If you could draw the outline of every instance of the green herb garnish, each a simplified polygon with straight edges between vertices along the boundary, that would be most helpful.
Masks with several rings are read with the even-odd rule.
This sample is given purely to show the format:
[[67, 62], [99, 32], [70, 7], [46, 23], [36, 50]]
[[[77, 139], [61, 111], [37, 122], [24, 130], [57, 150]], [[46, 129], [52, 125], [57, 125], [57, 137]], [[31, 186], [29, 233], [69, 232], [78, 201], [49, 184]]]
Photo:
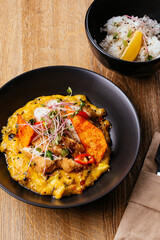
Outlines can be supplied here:
[[69, 87], [68, 86], [67, 93], [71, 95], [72, 95], [72, 89]]
[[128, 39], [131, 35], [132, 33], [132, 30], [130, 29], [127, 35]]
[[62, 99], [57, 97], [57, 102], [61, 102], [62, 100]]
[[153, 56], [152, 55], [148, 55], [147, 60], [149, 61], [153, 59]]
[[53, 160], [53, 156], [51, 151], [49, 150], [47, 150], [46, 153], [46, 157], [48, 157], [52, 160]]
[[114, 22], [114, 26], [116, 26], [117, 28], [121, 25], [116, 22]]
[[118, 38], [118, 34], [116, 33], [114, 33], [113, 39], [117, 40]]
[[85, 106], [85, 102], [84, 101], [80, 99], [81, 103], [80, 104], [80, 108], [83, 109], [81, 108]]

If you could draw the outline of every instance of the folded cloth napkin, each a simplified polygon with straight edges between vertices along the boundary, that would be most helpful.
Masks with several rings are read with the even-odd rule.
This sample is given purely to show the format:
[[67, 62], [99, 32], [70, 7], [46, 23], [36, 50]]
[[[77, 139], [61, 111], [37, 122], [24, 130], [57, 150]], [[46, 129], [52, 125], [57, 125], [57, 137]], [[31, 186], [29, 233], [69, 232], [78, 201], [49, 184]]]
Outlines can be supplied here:
[[160, 240], [160, 176], [156, 176], [157, 164], [155, 160], [155, 156], [160, 142], [160, 133], [155, 133], [153, 137], [152, 141], [147, 154], [141, 171], [137, 181], [133, 190], [127, 206], [121, 221], [116, 234], [114, 240]]

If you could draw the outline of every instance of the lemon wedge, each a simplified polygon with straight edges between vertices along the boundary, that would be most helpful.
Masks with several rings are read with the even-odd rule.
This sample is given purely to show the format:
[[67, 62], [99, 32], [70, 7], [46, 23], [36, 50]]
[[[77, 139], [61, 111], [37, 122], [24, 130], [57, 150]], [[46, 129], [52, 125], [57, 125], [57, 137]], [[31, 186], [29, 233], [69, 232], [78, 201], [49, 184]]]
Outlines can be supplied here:
[[140, 50], [142, 43], [143, 35], [141, 31], [137, 30], [136, 30], [131, 40], [126, 48], [123, 53], [121, 57], [122, 60], [130, 61], [134, 61], [134, 60], [137, 56]]

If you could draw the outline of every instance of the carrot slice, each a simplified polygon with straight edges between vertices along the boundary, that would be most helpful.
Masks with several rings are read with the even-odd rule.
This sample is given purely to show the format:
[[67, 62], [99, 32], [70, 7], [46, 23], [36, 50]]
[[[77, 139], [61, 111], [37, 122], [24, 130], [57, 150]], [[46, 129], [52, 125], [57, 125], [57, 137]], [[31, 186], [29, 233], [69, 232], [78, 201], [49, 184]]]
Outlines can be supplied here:
[[17, 117], [18, 131], [18, 136], [23, 147], [27, 147], [30, 143], [34, 134], [34, 130], [27, 124], [20, 114], [19, 113]]
[[[81, 142], [85, 149], [86, 153], [92, 156], [94, 156], [96, 164], [97, 165], [99, 164], [107, 148], [107, 145], [103, 132], [83, 117], [79, 115], [77, 115], [75, 116], [70, 118], [71, 121], [81, 141]], [[70, 108], [66, 106], [68, 114], [69, 113], [73, 113], [73, 112]]]

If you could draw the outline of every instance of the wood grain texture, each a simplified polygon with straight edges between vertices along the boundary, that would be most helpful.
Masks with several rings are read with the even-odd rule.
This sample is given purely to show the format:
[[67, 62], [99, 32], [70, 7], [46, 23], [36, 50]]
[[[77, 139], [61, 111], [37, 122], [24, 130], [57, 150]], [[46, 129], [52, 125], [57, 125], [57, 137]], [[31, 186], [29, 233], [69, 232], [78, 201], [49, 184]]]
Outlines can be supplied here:
[[0, 70], [0, 86], [1, 86], [20, 73], [39, 67], [53, 65], [72, 65], [86, 68], [102, 74], [120, 87], [133, 103], [138, 113], [140, 121], [142, 138], [139, 155], [131, 171], [125, 180], [113, 191], [101, 199], [88, 205], [70, 209], [62, 209], [53, 210], [40, 208], [28, 205], [17, 200], [0, 190], [0, 239], [5, 240], [35, 240], [39, 239], [72, 240], [111, 240], [113, 239], [125, 209], [126, 203], [135, 183], [152, 137], [155, 131], [160, 131], [160, 73], [147, 79], [143, 78], [139, 79], [130, 77], [125, 77], [104, 68], [96, 59], [91, 52], [85, 34], [84, 22], [86, 11], [93, 0], [5, 0], [1, 0], [0, 3]]

